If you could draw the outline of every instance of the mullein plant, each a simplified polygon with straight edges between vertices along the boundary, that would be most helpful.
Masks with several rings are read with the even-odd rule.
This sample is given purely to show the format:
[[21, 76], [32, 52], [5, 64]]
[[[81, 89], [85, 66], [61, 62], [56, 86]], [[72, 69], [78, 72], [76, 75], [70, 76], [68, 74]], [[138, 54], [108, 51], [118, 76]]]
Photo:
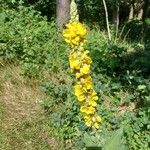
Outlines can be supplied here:
[[[66, 24], [66, 28], [63, 31], [63, 36], [67, 44], [71, 46], [71, 51], [69, 55], [69, 60], [71, 71], [75, 76], [76, 80], [76, 82], [74, 86], [74, 92], [80, 105], [80, 111], [83, 113], [84, 119], [86, 126], [98, 129], [101, 122], [101, 118], [97, 113], [97, 109], [96, 109], [98, 97], [93, 87], [91, 75], [90, 77], [90, 68], [92, 61], [89, 55], [90, 52], [83, 47], [86, 42], [85, 35], [86, 37], [87, 31], [86, 26], [78, 21], [78, 19], [74, 17], [70, 17], [75, 19], [70, 19], [70, 23]], [[71, 6], [75, 4], [73, 0]]]

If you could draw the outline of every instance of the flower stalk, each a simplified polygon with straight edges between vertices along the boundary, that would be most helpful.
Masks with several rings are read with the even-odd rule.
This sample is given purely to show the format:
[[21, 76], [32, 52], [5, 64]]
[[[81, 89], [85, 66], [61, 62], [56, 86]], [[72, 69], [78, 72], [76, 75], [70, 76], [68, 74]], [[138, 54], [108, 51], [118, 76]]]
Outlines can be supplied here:
[[71, 71], [75, 76], [76, 80], [76, 82], [74, 86], [74, 92], [77, 99], [80, 104], [80, 111], [83, 113], [84, 119], [86, 126], [96, 128], [98, 129], [101, 121], [101, 117], [97, 114], [97, 107], [96, 109], [98, 97], [93, 87], [92, 79], [90, 75], [90, 69], [92, 61], [89, 55], [90, 52], [87, 50], [85, 50], [83, 46], [86, 42], [85, 35], [87, 34], [87, 30], [85, 25], [84, 25], [79, 22], [70, 22], [70, 23], [66, 25], [66, 29], [64, 29], [63, 34], [65, 40], [68, 45], [70, 45], [72, 50], [71, 51], [69, 55], [69, 59]]

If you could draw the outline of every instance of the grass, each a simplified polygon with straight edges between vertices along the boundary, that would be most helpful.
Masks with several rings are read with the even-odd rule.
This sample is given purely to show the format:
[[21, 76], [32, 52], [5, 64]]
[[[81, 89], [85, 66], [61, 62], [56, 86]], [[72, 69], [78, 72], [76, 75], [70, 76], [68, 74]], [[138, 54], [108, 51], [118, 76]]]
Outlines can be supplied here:
[[21, 69], [18, 67], [11, 64], [6, 64], [1, 61], [0, 66], [0, 109], [0, 150], [59, 150], [63, 150], [64, 148], [63, 141], [61, 137], [56, 130], [52, 127], [49, 119], [45, 116], [42, 108], [40, 103], [47, 99], [46, 95], [40, 91], [36, 82], [31, 80], [27, 80], [21, 76]]

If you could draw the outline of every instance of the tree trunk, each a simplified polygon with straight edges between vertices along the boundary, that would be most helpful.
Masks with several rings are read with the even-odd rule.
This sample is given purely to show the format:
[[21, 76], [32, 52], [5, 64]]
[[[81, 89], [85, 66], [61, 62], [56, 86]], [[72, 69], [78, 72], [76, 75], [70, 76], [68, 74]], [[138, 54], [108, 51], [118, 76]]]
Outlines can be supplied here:
[[143, 15], [143, 8], [141, 8], [138, 13], [137, 19], [140, 20], [142, 19]]
[[129, 17], [128, 21], [132, 20], [134, 17], [134, 7], [132, 3], [130, 6]]
[[117, 39], [119, 26], [119, 13], [120, 9], [119, 11], [120, 6], [119, 8], [119, 2], [117, 1], [116, 5], [117, 5], [116, 18], [116, 32], [115, 41]]
[[69, 22], [70, 16], [70, 0], [57, 0], [56, 15], [57, 13], [57, 26], [59, 30], [62, 30], [65, 24]]

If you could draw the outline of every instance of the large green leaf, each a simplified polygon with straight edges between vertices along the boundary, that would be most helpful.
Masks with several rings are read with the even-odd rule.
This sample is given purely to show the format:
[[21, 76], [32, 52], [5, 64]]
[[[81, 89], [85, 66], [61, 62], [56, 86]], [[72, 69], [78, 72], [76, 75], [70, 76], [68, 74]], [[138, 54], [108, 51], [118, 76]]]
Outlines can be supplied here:
[[119, 129], [113, 133], [111, 137], [107, 139], [106, 144], [105, 142], [104, 150], [128, 150], [128, 149], [125, 143], [124, 144], [122, 137], [123, 139], [123, 129], [121, 129], [123, 128]]

